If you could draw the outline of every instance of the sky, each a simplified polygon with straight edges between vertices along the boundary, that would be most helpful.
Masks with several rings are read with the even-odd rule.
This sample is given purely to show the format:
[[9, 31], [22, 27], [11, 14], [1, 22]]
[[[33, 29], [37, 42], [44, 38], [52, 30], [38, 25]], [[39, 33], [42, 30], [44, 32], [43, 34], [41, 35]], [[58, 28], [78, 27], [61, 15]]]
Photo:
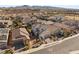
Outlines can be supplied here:
[[61, 7], [74, 8], [79, 8], [79, 1], [77, 0], [0, 0], [0, 7], [4, 7], [15, 6], [26, 5], [30, 5], [30, 6], [34, 5], [43, 6], [54, 6]]

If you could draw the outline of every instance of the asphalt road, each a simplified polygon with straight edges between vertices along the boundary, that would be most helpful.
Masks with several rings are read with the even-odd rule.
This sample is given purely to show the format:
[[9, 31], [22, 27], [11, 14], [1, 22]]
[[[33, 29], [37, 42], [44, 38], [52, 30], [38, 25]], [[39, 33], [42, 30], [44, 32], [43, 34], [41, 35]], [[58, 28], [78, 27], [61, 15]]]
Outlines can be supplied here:
[[60, 43], [55, 45], [48, 48], [43, 49], [32, 53], [30, 54], [68, 54], [73, 51], [79, 50], [79, 34], [77, 35], [72, 37], [67, 39], [68, 40], [64, 40], [64, 41]]

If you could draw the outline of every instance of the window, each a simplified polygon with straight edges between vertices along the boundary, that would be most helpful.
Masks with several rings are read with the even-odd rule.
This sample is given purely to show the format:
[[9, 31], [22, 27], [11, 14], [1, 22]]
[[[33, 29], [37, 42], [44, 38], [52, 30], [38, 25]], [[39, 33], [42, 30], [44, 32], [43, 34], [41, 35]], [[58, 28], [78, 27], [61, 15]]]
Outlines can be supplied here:
[[3, 23], [7, 25], [9, 23], [5, 22]]
[[1, 35], [0, 38], [0, 40], [6, 40], [7, 36], [5, 35]]

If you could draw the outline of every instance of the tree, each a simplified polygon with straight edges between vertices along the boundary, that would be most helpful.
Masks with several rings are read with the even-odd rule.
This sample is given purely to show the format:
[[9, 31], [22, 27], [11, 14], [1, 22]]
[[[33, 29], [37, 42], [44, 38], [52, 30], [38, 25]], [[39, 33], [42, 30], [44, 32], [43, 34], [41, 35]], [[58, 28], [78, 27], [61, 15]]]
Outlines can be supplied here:
[[16, 16], [14, 20], [13, 21], [13, 25], [12, 23], [13, 27], [22, 27], [22, 21], [20, 20], [24, 19], [19, 16]]

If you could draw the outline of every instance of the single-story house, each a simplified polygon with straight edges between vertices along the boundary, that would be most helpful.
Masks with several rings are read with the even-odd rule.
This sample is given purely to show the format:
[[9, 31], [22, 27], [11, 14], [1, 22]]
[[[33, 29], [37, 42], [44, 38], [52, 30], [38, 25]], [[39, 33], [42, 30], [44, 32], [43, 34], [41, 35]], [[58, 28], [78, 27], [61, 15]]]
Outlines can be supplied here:
[[26, 41], [30, 39], [30, 37], [28, 36], [30, 36], [26, 29], [24, 28], [16, 28], [18, 29], [11, 30], [9, 33], [8, 43], [8, 47], [15, 47], [15, 49], [18, 49], [24, 47], [26, 45]]
[[9, 28], [0, 28], [0, 49], [4, 49], [7, 48], [7, 44], [9, 32]]

